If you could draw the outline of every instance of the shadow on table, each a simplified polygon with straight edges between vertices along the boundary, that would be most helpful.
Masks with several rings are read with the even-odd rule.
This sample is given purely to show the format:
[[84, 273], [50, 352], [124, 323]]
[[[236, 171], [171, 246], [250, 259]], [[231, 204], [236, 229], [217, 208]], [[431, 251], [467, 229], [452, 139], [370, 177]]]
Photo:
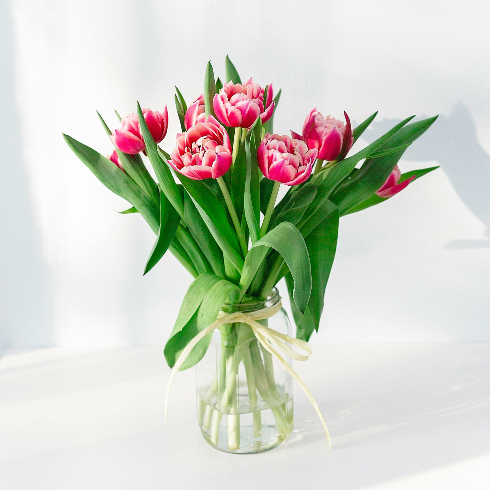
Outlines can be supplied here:
[[[477, 435], [490, 429], [489, 417], [490, 409], [490, 362], [478, 348], [478, 344], [459, 344], [464, 351], [463, 355], [451, 349], [458, 344], [426, 344], [424, 355], [409, 355], [403, 353], [403, 347], [393, 347], [400, 350], [400, 359], [393, 366], [395, 370], [382, 366], [361, 370], [338, 387], [335, 380], [326, 380], [326, 393], [313, 393], [324, 413], [332, 439], [333, 449], [332, 458], [340, 458], [343, 450], [349, 450], [349, 456], [362, 453], [363, 464], [372, 457], [375, 470], [363, 474], [363, 485], [373, 484], [473, 458], [490, 452], [490, 439]], [[311, 410], [305, 397], [296, 397], [295, 428], [286, 446], [302, 446], [325, 441], [325, 434], [319, 419]], [[344, 489], [359, 488], [359, 477], [346, 475]], [[386, 460], [378, 460], [380, 454], [393, 447], [400, 454], [384, 456]]]
[[94, 349], [69, 349], [55, 348], [33, 349], [21, 349], [9, 351], [9, 355], [1, 361], [1, 389], [0, 406], [34, 401], [83, 391], [89, 389], [108, 387], [116, 384], [153, 376], [170, 374], [160, 347], [135, 347], [106, 348]]

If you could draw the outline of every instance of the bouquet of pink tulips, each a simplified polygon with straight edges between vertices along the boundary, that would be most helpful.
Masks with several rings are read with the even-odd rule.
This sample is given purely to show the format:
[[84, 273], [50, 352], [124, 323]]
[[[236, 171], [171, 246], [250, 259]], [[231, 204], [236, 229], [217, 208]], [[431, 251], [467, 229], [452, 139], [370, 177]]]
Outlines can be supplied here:
[[[273, 84], [263, 87], [251, 79], [243, 84], [231, 60], [226, 57], [225, 83], [215, 77], [211, 63], [207, 65], [203, 93], [189, 106], [177, 88], [175, 102], [182, 133], [177, 134], [175, 148], [169, 153], [159, 145], [166, 137], [168, 122], [167, 107], [161, 112], [138, 108], [136, 113], [120, 118], [120, 128], [111, 131], [99, 114], [100, 119], [115, 148], [108, 158], [68, 136], [63, 136], [71, 149], [107, 188], [132, 204], [124, 213], [140, 213], [157, 236], [144, 270], [146, 275], [169, 250], [194, 278], [184, 299], [179, 314], [164, 351], [167, 362], [175, 370], [188, 368], [198, 363], [206, 353], [215, 329], [221, 338], [223, 371], [211, 384], [206, 396], [218, 401], [221, 413], [233, 414], [234, 420], [229, 421], [227, 441], [229, 451], [240, 447], [236, 400], [230, 393], [237, 389], [238, 365], [244, 364], [251, 403], [270, 402], [279, 431], [287, 431], [287, 417], [272, 402], [279, 399], [279, 390], [275, 385], [272, 359], [281, 358], [277, 345], [280, 341], [286, 357], [294, 340], [267, 327], [271, 312], [264, 306], [264, 315], [225, 317], [226, 305], [243, 305], [266, 300], [282, 277], [286, 280], [296, 327], [297, 346], [304, 348], [312, 333], [319, 328], [326, 287], [335, 254], [340, 217], [384, 202], [405, 188], [414, 180], [438, 167], [402, 173], [397, 164], [406, 149], [429, 128], [436, 118], [412, 122], [410, 116], [372, 143], [356, 152], [352, 148], [375, 117], [375, 113], [353, 129], [346, 113], [345, 122], [312, 110], [305, 120], [301, 134], [281, 135], [273, 133], [273, 120], [278, 107], [280, 92], [274, 97]], [[210, 430], [210, 438], [217, 437], [220, 418], [215, 405], [210, 414], [199, 415]], [[259, 419], [254, 416], [254, 436], [260, 437]], [[287, 186], [287, 192], [278, 200], [281, 185]], [[251, 348], [257, 339], [261, 350]], [[250, 347], [244, 354], [243, 345], [248, 342]]]

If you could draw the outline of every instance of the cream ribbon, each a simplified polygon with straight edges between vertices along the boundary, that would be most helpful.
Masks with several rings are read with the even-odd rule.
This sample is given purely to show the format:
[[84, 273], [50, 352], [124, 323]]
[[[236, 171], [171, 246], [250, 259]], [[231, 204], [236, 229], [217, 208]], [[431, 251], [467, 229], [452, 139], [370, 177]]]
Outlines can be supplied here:
[[[251, 328], [255, 336], [262, 346], [279, 361], [286, 370], [296, 381], [305, 393], [318, 415], [324, 428], [326, 435], [328, 447], [331, 449], [331, 439], [323, 416], [316, 401], [309, 390], [298, 375], [284, 359], [278, 351], [280, 351], [294, 359], [300, 361], [306, 361], [312, 353], [310, 346], [305, 342], [280, 333], [259, 323], [258, 320], [262, 320], [270, 318], [280, 311], [282, 306], [280, 300], [276, 305], [252, 312], [240, 312], [228, 313], [220, 312], [216, 321], [211, 324], [194, 337], [182, 352], [172, 370], [167, 389], [165, 405], [165, 418], [167, 418], [168, 410], [168, 402], [172, 381], [180, 368], [196, 344], [207, 335], [224, 324], [236, 323], [236, 322], [248, 324]], [[300, 354], [290, 346], [286, 344], [288, 343], [301, 349], [307, 353], [306, 355]]]

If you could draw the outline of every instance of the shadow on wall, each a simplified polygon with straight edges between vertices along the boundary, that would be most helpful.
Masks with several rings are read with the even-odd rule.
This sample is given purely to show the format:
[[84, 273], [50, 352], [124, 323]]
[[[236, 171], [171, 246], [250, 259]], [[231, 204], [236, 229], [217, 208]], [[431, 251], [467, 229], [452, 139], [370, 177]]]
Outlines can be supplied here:
[[53, 344], [52, 308], [48, 303], [48, 272], [42, 258], [40, 234], [36, 228], [34, 214], [22, 152], [21, 123], [15, 102], [14, 65], [15, 50], [11, 16], [11, 2], [1, 2], [0, 7], [0, 49], [3, 54], [1, 58], [0, 101], [2, 148], [0, 188], [0, 322], [0, 357], [10, 345], [27, 346]]
[[[485, 234], [489, 240], [473, 240], [459, 239], [446, 244], [445, 249], [465, 249], [486, 248], [490, 246], [490, 157], [479, 144], [473, 119], [470, 112], [466, 106], [459, 101], [453, 108], [449, 116], [440, 115], [436, 122], [404, 156], [406, 160], [416, 162], [437, 161], [450, 180], [453, 187], [461, 199], [468, 208], [486, 227]], [[399, 119], [387, 119], [380, 122], [374, 121], [371, 129], [366, 132], [369, 139], [373, 141], [402, 120]]]

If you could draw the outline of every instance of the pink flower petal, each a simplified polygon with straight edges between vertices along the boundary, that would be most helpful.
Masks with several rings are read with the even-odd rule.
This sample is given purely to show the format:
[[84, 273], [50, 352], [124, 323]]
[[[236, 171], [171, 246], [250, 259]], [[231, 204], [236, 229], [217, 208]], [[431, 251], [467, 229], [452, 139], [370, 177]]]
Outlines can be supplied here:
[[402, 182], [391, 187], [387, 188], [384, 190], [380, 190], [376, 192], [377, 195], [382, 198], [388, 198], [393, 196], [400, 192], [408, 186], [416, 177], [417, 176], [413, 176], [408, 179]]
[[302, 183], [306, 181], [310, 176], [312, 171], [312, 166], [311, 164], [307, 166], [307, 168], [303, 172], [298, 174], [296, 178], [286, 184], [286, 185], [291, 186], [297, 185]]
[[218, 178], [224, 175], [228, 171], [231, 166], [232, 162], [232, 155], [227, 152], [221, 152], [216, 155], [216, 158], [212, 167], [212, 178]]
[[260, 115], [261, 119], [261, 122], [264, 123], [268, 121], [272, 115], [274, 111], [275, 104], [273, 101], [272, 104], [268, 106], [266, 110]]
[[273, 85], [271, 82], [267, 87], [267, 93], [266, 106], [267, 108], [272, 104], [273, 100]]
[[126, 130], [122, 129], [115, 129], [112, 135], [111, 139], [116, 147], [121, 151], [125, 153], [133, 155], [138, 153], [144, 149], [145, 145], [143, 141], [130, 132]]
[[342, 135], [336, 127], [333, 127], [323, 140], [319, 151], [318, 158], [322, 160], [332, 161], [336, 159], [339, 154], [342, 147]]
[[223, 98], [226, 98], [226, 95], [216, 94], [213, 99], [213, 108], [216, 115], [220, 122], [226, 126], [230, 126], [230, 121], [229, 121], [225, 105]]
[[302, 135], [299, 134], [291, 130], [291, 136], [294, 140], [295, 139], [302, 141], [303, 139]]
[[286, 160], [280, 160], [273, 163], [269, 168], [269, 179], [283, 183], [286, 183], [291, 181], [295, 178], [296, 174], [296, 169], [288, 164]]

